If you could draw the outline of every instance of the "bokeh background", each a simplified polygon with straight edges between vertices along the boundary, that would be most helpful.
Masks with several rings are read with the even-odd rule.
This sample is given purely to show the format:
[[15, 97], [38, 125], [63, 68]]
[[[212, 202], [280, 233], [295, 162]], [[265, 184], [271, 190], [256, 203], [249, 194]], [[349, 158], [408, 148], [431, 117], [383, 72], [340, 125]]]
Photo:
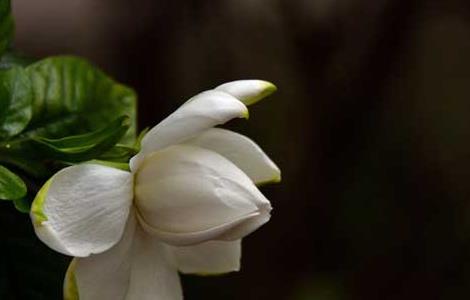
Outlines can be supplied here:
[[[276, 94], [252, 107], [250, 121], [232, 121], [228, 126], [254, 138], [283, 170], [283, 183], [261, 188], [274, 205], [272, 221], [244, 240], [243, 271], [219, 277], [183, 277], [186, 299], [267, 299], [312, 300], [387, 299], [470, 299], [470, 293], [470, 117], [470, 3], [465, 0], [240, 0], [214, 1], [188, 0], [13, 0], [17, 24], [16, 47], [28, 55], [39, 57], [57, 54], [76, 54], [87, 58], [118, 80], [135, 88], [139, 95], [140, 128], [155, 125], [192, 95], [230, 80], [250, 78], [266, 79], [276, 83], [279, 89]], [[15, 217], [3, 212], [0, 222], [2, 229], [0, 288], [4, 293], [1, 299], [60, 299], [62, 278], [67, 259], [50, 251], [37, 242], [35, 255], [22, 255], [24, 237], [32, 234], [27, 216]], [[48, 265], [48, 270], [33, 267], [38, 260]], [[10, 209], [2, 203], [2, 211]]]

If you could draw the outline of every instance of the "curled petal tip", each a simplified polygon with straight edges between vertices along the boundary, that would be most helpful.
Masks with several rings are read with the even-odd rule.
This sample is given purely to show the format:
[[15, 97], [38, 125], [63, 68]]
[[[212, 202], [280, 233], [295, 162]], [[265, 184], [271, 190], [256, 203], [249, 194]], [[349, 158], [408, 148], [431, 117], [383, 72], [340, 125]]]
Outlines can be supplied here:
[[258, 186], [258, 187], [267, 185], [272, 184], [280, 183], [282, 180], [281, 176], [279, 173], [277, 176], [265, 181], [262, 181], [256, 182], [256, 186]]
[[268, 81], [261, 81], [260, 85], [261, 84], [264, 88], [263, 90], [264, 92], [263, 98], [264, 97], [269, 96], [271, 94], [277, 91], [277, 86], [276, 86], [272, 83]]
[[281, 174], [280, 173], [277, 177], [273, 178], [272, 183], [280, 183], [282, 180]]
[[261, 80], [237, 80], [239, 81], [234, 81], [223, 84], [215, 88], [215, 90], [222, 91], [235, 97], [246, 105], [250, 105], [255, 103], [264, 98], [275, 92], [278, 88], [272, 83], [267, 81]]
[[249, 119], [249, 114], [250, 116], [249, 111], [248, 109], [247, 109], [243, 112], [242, 117], [247, 120]]

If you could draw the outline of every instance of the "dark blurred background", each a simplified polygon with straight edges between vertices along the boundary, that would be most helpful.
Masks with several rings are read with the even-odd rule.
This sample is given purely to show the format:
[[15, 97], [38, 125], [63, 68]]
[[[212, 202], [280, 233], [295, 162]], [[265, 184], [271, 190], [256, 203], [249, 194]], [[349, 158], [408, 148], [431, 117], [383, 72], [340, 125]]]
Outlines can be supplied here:
[[[140, 128], [156, 124], [192, 95], [230, 80], [256, 78], [269, 80], [277, 84], [279, 92], [252, 107], [250, 121], [233, 121], [229, 126], [255, 139], [283, 170], [282, 184], [262, 188], [274, 206], [272, 221], [244, 241], [243, 269], [238, 273], [211, 278], [184, 277], [186, 299], [247, 299], [338, 300], [363, 299], [470, 299], [470, 141], [470, 3], [465, 0], [239, 0], [217, 1], [179, 0], [41, 0], [13, 0], [17, 25], [16, 48], [35, 57], [57, 54], [74, 54], [86, 57], [117, 79], [135, 88], [139, 95]], [[21, 289], [29, 284], [59, 296], [64, 263], [51, 252], [38, 257], [55, 265], [57, 275], [45, 275], [26, 266], [9, 277], [9, 284]], [[18, 257], [11, 242], [9, 264], [33, 258]], [[48, 276], [56, 281], [49, 287], [40, 282]], [[30, 233], [29, 228], [10, 232], [13, 236]], [[42, 299], [39, 293], [30, 299]], [[33, 283], [24, 278], [36, 278]]]

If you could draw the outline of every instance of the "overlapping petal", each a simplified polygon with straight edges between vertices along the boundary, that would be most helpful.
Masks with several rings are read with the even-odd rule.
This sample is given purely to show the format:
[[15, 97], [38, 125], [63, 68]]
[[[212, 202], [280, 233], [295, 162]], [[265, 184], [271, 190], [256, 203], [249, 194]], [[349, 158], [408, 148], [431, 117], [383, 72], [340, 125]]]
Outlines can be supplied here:
[[131, 173], [104, 166], [87, 164], [66, 168], [56, 174], [42, 189], [33, 203], [31, 214], [36, 232], [40, 239], [56, 251], [76, 257], [70, 266], [65, 279], [64, 296], [66, 300], [122, 299], [129, 300], [179, 300], [183, 298], [178, 272], [205, 275], [239, 271], [241, 255], [241, 239], [268, 221], [270, 217], [271, 205], [254, 184], [280, 181], [280, 170], [255, 142], [244, 136], [228, 130], [213, 128], [234, 118], [248, 117], [247, 105], [253, 104], [276, 90], [274, 84], [259, 80], [241, 80], [223, 84], [212, 90], [201, 93], [190, 99], [176, 111], [148, 132], [141, 142], [141, 150], [130, 162]]
[[99, 253], [109, 249], [120, 240], [128, 217], [133, 195], [133, 178], [131, 173], [100, 165], [84, 164], [65, 168], [52, 177], [39, 193], [32, 205], [31, 215], [37, 236], [52, 249], [67, 255], [82, 257], [95, 253]]
[[269, 202], [256, 187], [247, 175], [226, 158], [212, 151], [195, 146], [177, 145], [154, 153], [148, 156], [136, 176], [135, 201], [144, 227], [168, 243], [176, 245], [189, 245], [215, 239], [228, 230], [261, 214], [260, 209], [269, 213], [270, 207]]
[[131, 213], [124, 232], [120, 241], [114, 247], [103, 253], [94, 255], [84, 258], [75, 258], [68, 269], [64, 286], [64, 294], [71, 300], [79, 300], [112, 299], [124, 299], [128, 289], [131, 269], [133, 243], [137, 224], [134, 215]]
[[183, 299], [182, 290], [178, 273], [170, 252], [167, 245], [143, 231], [139, 228], [136, 232], [136, 237], [134, 241], [134, 248], [132, 260], [132, 268], [129, 289], [127, 295], [126, 300], [132, 300], [136, 299], [143, 300], [179, 300]]
[[207, 129], [226, 122], [234, 118], [248, 118], [248, 110], [245, 105], [234, 97], [226, 93], [219, 91], [210, 90], [201, 93], [193, 97], [173, 113], [149, 131], [142, 140], [142, 145], [141, 152], [130, 161], [131, 170], [135, 171], [140, 164], [144, 156], [152, 152], [160, 150], [168, 146], [178, 144], [189, 138], [194, 136]]
[[168, 247], [154, 238], [146, 234], [135, 222], [135, 218], [131, 215], [123, 237], [119, 243], [108, 251], [100, 254], [74, 260], [75, 265], [68, 275], [69, 278], [74, 278], [75, 282], [66, 281], [65, 291], [71, 290], [70, 285], [75, 284], [79, 300], [113, 299], [138, 300], [175, 300], [182, 299], [182, 291], [173, 257]]
[[231, 227], [218, 237], [219, 240], [226, 241], [232, 241], [250, 234], [269, 221], [271, 217], [270, 211], [272, 206], [265, 204], [259, 208], [259, 212], [256, 216], [248, 219], [244, 222], [241, 222]]
[[240, 270], [241, 248], [241, 240], [237, 240], [233, 241], [211, 241], [192, 246], [176, 247], [172, 247], [172, 251], [174, 255], [177, 266], [180, 272], [188, 274], [209, 275], [219, 274], [236, 271]]
[[269, 182], [279, 182], [281, 177], [281, 172], [274, 162], [269, 158], [257, 144], [247, 137], [229, 130], [217, 128], [212, 128], [189, 140], [184, 144], [194, 145], [214, 151], [220, 154], [231, 161], [246, 174], [257, 184], [261, 184]]

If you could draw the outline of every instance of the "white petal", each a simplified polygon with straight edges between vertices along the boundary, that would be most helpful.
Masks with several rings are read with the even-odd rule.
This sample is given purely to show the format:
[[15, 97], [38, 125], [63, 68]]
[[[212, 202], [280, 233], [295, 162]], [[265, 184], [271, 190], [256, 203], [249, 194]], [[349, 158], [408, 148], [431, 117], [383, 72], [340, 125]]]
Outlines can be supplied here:
[[192, 246], [178, 247], [172, 247], [173, 252], [179, 271], [186, 274], [191, 274], [208, 275], [219, 274], [236, 271], [239, 271], [240, 267], [241, 251], [241, 240], [234, 241], [211, 241]]
[[258, 216], [265, 211], [269, 213], [270, 203], [259, 191], [253, 183], [243, 172], [227, 159], [212, 151], [197, 147], [184, 145], [177, 145], [147, 156], [136, 176], [135, 200], [142, 223], [145, 228], [170, 244], [179, 245], [189, 245], [202, 242], [216, 238], [231, 228]]
[[251, 218], [234, 226], [233, 226], [218, 237], [219, 240], [228, 241], [232, 241], [240, 238], [249, 234], [253, 232], [263, 225], [269, 221], [271, 216], [269, 210], [265, 209], [261, 209], [259, 214], [255, 218]]
[[75, 258], [72, 262], [68, 270], [64, 284], [64, 294], [70, 293], [76, 290], [77, 295], [76, 299], [84, 300], [107, 299], [124, 299], [128, 289], [132, 262], [132, 250], [136, 226], [135, 216], [131, 213], [124, 233], [119, 243], [106, 252], [84, 258]]
[[139, 229], [137, 231], [133, 255], [133, 262], [129, 288], [126, 300], [179, 300], [183, 298], [178, 272], [169, 248], [163, 243]]
[[280, 169], [275, 164], [263, 151], [257, 144], [247, 137], [229, 130], [217, 128], [211, 128], [184, 143], [208, 149], [217, 152], [231, 161], [244, 172], [257, 184], [261, 184], [271, 182], [279, 182], [281, 177]]
[[67, 255], [82, 257], [107, 250], [119, 241], [124, 230], [133, 196], [133, 178], [131, 173], [116, 169], [99, 165], [84, 164], [65, 168], [52, 177], [38, 194], [32, 205], [31, 216], [37, 236], [52, 249]]
[[269, 82], [261, 80], [237, 80], [239, 81], [234, 81], [223, 84], [214, 89], [225, 92], [233, 96], [243, 102], [244, 104], [249, 105], [253, 104], [275, 92], [277, 89], [275, 85]]
[[85, 258], [76, 259], [74, 276], [80, 300], [114, 299], [137, 300], [178, 300], [183, 298], [181, 287], [174, 260], [169, 248], [148, 235], [140, 229], [133, 219], [128, 226], [121, 242], [107, 252]]
[[[254, 231], [253, 226], [248, 226], [248, 231], [243, 231], [246, 228], [245, 223], [250, 224], [257, 221], [260, 216], [265, 215], [257, 212], [241, 217], [236, 220], [227, 222], [223, 224], [207, 229], [199, 231], [185, 232], [172, 232], [164, 231], [149, 225], [147, 223], [139, 214], [137, 216], [143, 228], [149, 233], [155, 236], [169, 244], [177, 246], [183, 246], [194, 245], [211, 240], [233, 241], [241, 238]], [[260, 223], [260, 224], [257, 228], [267, 221]]]
[[162, 149], [168, 146], [180, 143], [187, 139], [192, 137], [207, 129], [226, 122], [234, 118], [248, 118], [248, 110], [244, 104], [232, 96], [223, 92], [211, 90], [200, 93], [189, 100], [173, 113], [149, 131], [142, 140], [142, 145], [141, 152], [131, 160], [130, 169], [135, 171], [146, 154]]

